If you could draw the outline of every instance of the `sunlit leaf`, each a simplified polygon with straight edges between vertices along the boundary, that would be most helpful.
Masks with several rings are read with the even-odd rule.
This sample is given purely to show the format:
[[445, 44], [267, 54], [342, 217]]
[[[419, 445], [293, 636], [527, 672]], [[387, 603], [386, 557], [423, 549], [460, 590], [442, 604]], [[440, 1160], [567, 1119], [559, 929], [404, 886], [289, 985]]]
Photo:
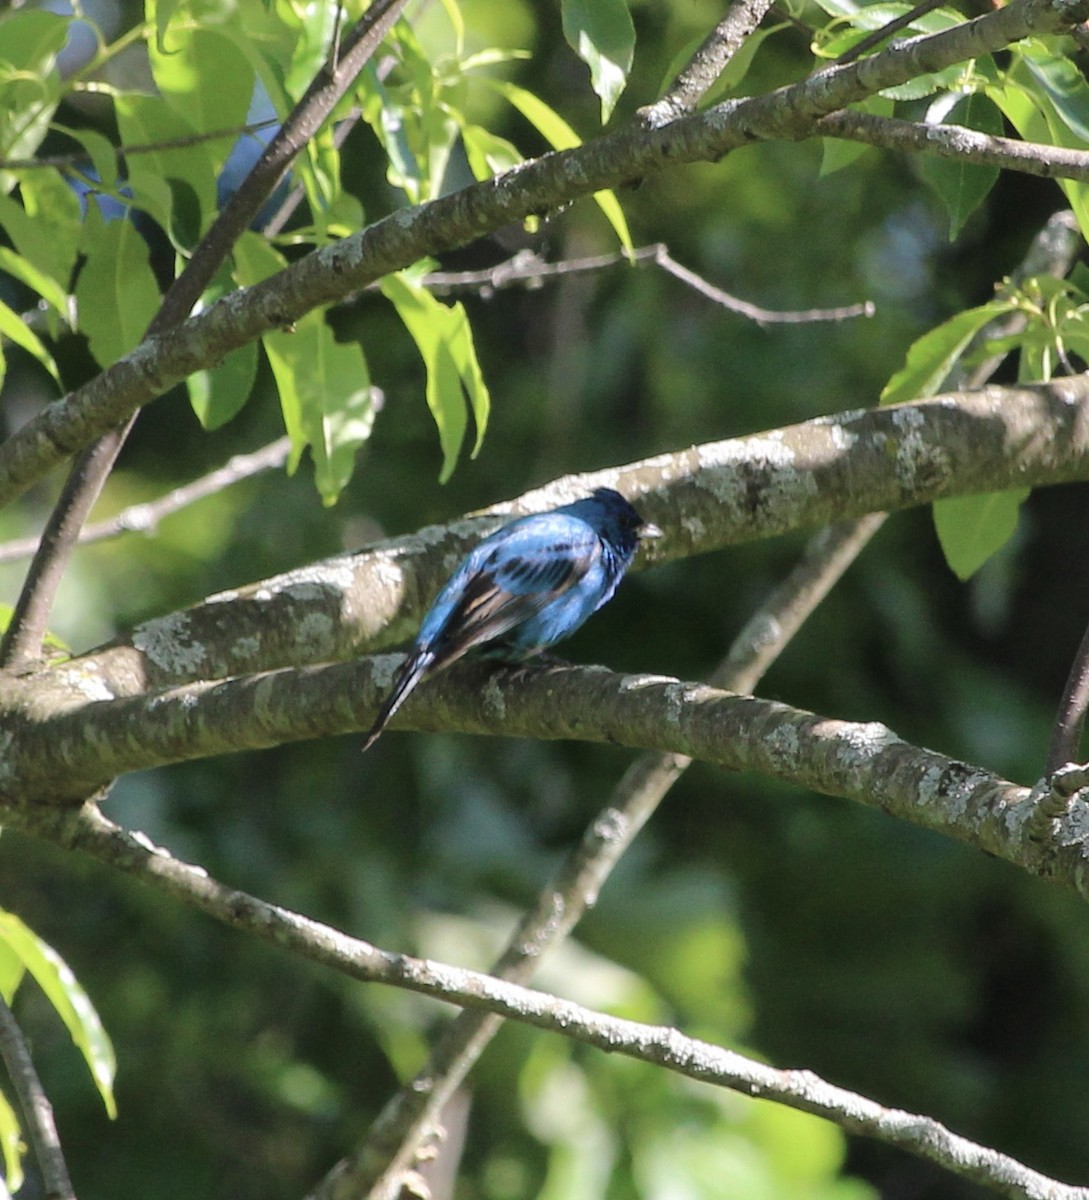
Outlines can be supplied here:
[[[164, 184], [170, 189], [171, 205], [169, 213], [151, 210], [166, 232], [183, 248], [205, 229], [213, 218], [217, 208], [216, 170], [209, 144], [194, 142], [196, 130], [189, 120], [158, 97], [125, 93], [116, 97], [114, 103], [122, 143], [128, 145], [158, 145], [158, 149], [127, 156], [128, 183], [139, 203], [144, 195], [161, 197]], [[188, 195], [197, 211], [187, 222], [194, 227], [191, 232], [184, 227], [186, 216], [172, 211], [179, 199]]]
[[1020, 506], [1029, 494], [1029, 488], [938, 500], [933, 505], [934, 522], [946, 560], [960, 580], [966, 580], [1010, 540], [1017, 528]]
[[1014, 310], [1013, 302], [1005, 300], [996, 300], [982, 306], [959, 313], [918, 339], [909, 349], [904, 367], [893, 375], [882, 391], [881, 404], [893, 404], [933, 395], [940, 389], [958, 359], [979, 331], [991, 321]]
[[16, 915], [0, 910], [0, 939], [21, 961], [26, 970], [35, 980], [67, 1028], [74, 1043], [83, 1056], [110, 1117], [116, 1117], [116, 1107], [112, 1089], [116, 1063], [113, 1047], [89, 998], [67, 965], [56, 952], [36, 935]]
[[[325, 504], [333, 504], [353, 472], [357, 449], [369, 438], [375, 417], [374, 396], [363, 351], [356, 343], [337, 343], [320, 310], [306, 314], [288, 330], [269, 333], [261, 339], [277, 384], [285, 426], [293, 445], [288, 469], [295, 470], [305, 449], [309, 446], [314, 462], [316, 486]], [[286, 260], [260, 236], [246, 233], [236, 244], [234, 254], [236, 281], [249, 286], [281, 269]]]
[[510, 142], [477, 125], [465, 124], [461, 130], [463, 144], [470, 167], [476, 179], [483, 180], [510, 168], [522, 161], [522, 156]]
[[[554, 149], [560, 150], [573, 148], [581, 144], [579, 137], [567, 122], [535, 95], [507, 81], [481, 78], [481, 82], [501, 93], [538, 131]], [[614, 192], [607, 190], [594, 193], [593, 198], [609, 221], [624, 249], [630, 253], [633, 245], [625, 217]]]
[[32, 355], [47, 371], [60, 387], [61, 382], [58, 370], [52, 356], [33, 330], [26, 324], [21, 316], [0, 299], [0, 333]]
[[490, 398], [477, 360], [470, 327], [461, 303], [445, 306], [403, 274], [383, 278], [380, 286], [384, 294], [394, 305], [417, 346], [425, 364], [427, 374], [426, 399], [438, 429], [443, 458], [439, 482], [445, 482], [453, 472], [467, 429], [466, 398], [472, 410], [477, 431], [473, 455], [479, 451], [486, 427], [490, 406]]
[[606, 123], [626, 85], [634, 54], [635, 32], [626, 0], [563, 0], [561, 7], [563, 32], [568, 44], [590, 69], [592, 86], [601, 101], [601, 121]]
[[49, 303], [57, 313], [67, 321], [68, 317], [68, 295], [54, 278], [36, 265], [7, 247], [0, 246], [0, 270], [28, 286]]
[[109, 366], [139, 343], [159, 304], [160, 292], [150, 265], [147, 244], [129, 220], [105, 222], [93, 206], [88, 212], [82, 246], [86, 259], [76, 283], [80, 331], [87, 336], [91, 351], [101, 366]]
[[[989, 194], [1000, 174], [997, 167], [974, 163], [964, 158], [949, 158], [924, 153], [920, 158], [920, 173], [938, 195], [947, 209], [950, 220], [949, 240], [954, 240], [968, 218]], [[1001, 135], [1005, 128], [1002, 116], [996, 105], [982, 93], [971, 93], [956, 105], [950, 115], [950, 123], [992, 135]]]
[[[0, 18], [0, 160], [33, 158], [48, 131], [53, 114], [61, 95], [61, 85], [55, 66], [56, 55], [64, 45], [68, 31], [68, 22], [60, 15], [27, 6], [9, 11]], [[14, 172], [0, 172], [0, 191], [9, 192], [18, 180]]]
[[[233, 40], [213, 30], [180, 22], [170, 29], [162, 49], [155, 40], [147, 45], [153, 77], [164, 101], [198, 133], [209, 133], [239, 127], [246, 123], [254, 86], [254, 71]], [[234, 145], [235, 137], [231, 136], [203, 143], [215, 169], [220, 169]]]

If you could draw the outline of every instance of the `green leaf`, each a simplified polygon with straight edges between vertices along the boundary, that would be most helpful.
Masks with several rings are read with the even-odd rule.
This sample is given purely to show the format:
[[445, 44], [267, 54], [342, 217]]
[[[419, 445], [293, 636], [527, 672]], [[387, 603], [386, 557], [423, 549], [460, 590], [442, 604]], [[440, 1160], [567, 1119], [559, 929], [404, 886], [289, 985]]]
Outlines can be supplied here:
[[54, 122], [53, 128], [62, 132], [77, 142], [90, 159], [94, 178], [105, 188], [113, 188], [118, 174], [118, 161], [115, 147], [106, 136], [93, 129], [77, 129]]
[[[999, 168], [976, 164], [959, 158], [955, 159], [923, 154], [920, 159], [920, 170], [923, 178], [936, 192], [946, 207], [950, 220], [949, 240], [954, 241], [968, 218], [988, 195], [999, 177]], [[951, 123], [992, 135], [1001, 135], [1004, 131], [1003, 115], [988, 97], [980, 93], [972, 93], [957, 104], [951, 115]]]
[[66, 291], [58, 284], [54, 278], [14, 251], [6, 247], [0, 247], [0, 269], [28, 286], [49, 303], [59, 315], [68, 321], [68, 299]]
[[1021, 504], [1029, 494], [1029, 488], [961, 497], [936, 501], [933, 506], [934, 522], [947, 563], [961, 580], [967, 580], [988, 559], [1005, 545], [1016, 530]]
[[1089, 142], [1089, 84], [1073, 61], [1062, 55], [1053, 54], [1044, 43], [1034, 39], [1022, 44], [1020, 48], [1022, 61], [1050, 101], [1058, 117], [1070, 132], [1083, 144]]
[[[567, 122], [546, 104], [533, 94], [507, 81], [481, 77], [480, 82], [502, 94], [538, 131], [554, 149], [560, 150], [573, 148], [581, 144], [579, 137]], [[608, 189], [594, 193], [593, 198], [611, 224], [624, 250], [630, 254], [634, 248], [624, 214], [614, 193]]]
[[[819, 174], [822, 178], [848, 166], [873, 148], [864, 143], [834, 138], [822, 138], [823, 153]], [[872, 95], [852, 108], [878, 116], [891, 116], [895, 108], [894, 101], [879, 95]]]
[[[285, 427], [293, 443], [289, 471], [296, 469], [305, 448], [309, 445], [314, 462], [316, 486], [325, 504], [333, 504], [352, 475], [357, 450], [370, 436], [375, 416], [374, 395], [362, 350], [357, 344], [337, 343], [321, 311], [311, 312], [297, 322], [291, 331], [267, 333], [262, 340], [278, 388]], [[234, 255], [237, 282], [248, 286], [278, 271], [284, 264], [283, 258], [257, 234], [246, 233], [236, 245]]]
[[569, 45], [590, 69], [593, 91], [600, 97], [602, 125], [606, 123], [626, 85], [634, 55], [635, 31], [626, 0], [562, 0], [562, 25], [565, 38]]
[[92, 354], [102, 367], [109, 366], [139, 343], [160, 302], [159, 289], [150, 266], [147, 244], [129, 220], [105, 222], [94, 205], [88, 211], [82, 246], [86, 259], [76, 284], [79, 329], [87, 336]]
[[[1085, 140], [1071, 130], [1069, 122], [1059, 114], [1049, 95], [1032, 81], [1024, 83], [1017, 77], [1030, 74], [1022, 57], [1005, 75], [1005, 86], [990, 86], [987, 92], [1024, 140], [1057, 145], [1068, 149], [1085, 150]], [[1083, 237], [1089, 239], [1089, 186], [1078, 181], [1062, 179], [1058, 181], [1077, 218]]]
[[[18, 1118], [5, 1096], [0, 1092], [0, 1153], [3, 1159], [7, 1195], [12, 1195], [20, 1189], [24, 1181], [24, 1174], [22, 1168], [22, 1158], [23, 1146]], [[0, 1187], [0, 1198], [6, 1195]]]
[[[223, 361], [214, 367], [198, 371], [189, 376], [186, 381], [191, 407], [205, 430], [214, 430], [231, 420], [242, 408], [249, 397], [256, 376], [258, 355], [256, 343], [250, 342], [229, 353]], [[207, 308], [235, 287], [229, 269], [222, 269], [202, 296], [201, 307]]]
[[241, 410], [251, 393], [257, 370], [257, 343], [248, 343], [229, 353], [223, 361], [215, 367], [196, 372], [188, 377], [187, 386], [191, 406], [205, 430], [215, 430], [229, 421]]
[[[145, 206], [180, 248], [185, 248], [179, 217], [172, 209], [181, 192], [195, 199], [199, 214], [194, 224], [201, 230], [207, 229], [217, 209], [215, 167], [209, 143], [165, 145], [159, 149], [128, 156], [126, 160], [129, 184], [139, 204]], [[196, 133], [194, 126], [159, 97], [127, 93], [115, 97], [114, 106], [123, 145], [143, 145], [191, 141]], [[171, 203], [164, 211], [161, 199], [153, 209], [146, 203], [149, 198], [162, 197], [164, 184], [170, 188]]]
[[52, 356], [35, 333], [23, 320], [21, 316], [0, 299], [0, 335], [5, 336], [31, 354], [48, 372], [57, 384], [61, 386], [60, 376]]
[[474, 177], [478, 180], [485, 180], [522, 162], [522, 157], [513, 144], [477, 125], [466, 124], [461, 127], [462, 139], [467, 158]]
[[52, 290], [46, 284], [40, 288], [27, 276], [22, 279], [46, 298], [67, 321], [67, 295], [77, 259], [82, 217], [79, 200], [59, 175], [52, 172], [32, 172], [23, 181], [20, 188], [22, 207], [11, 198], [0, 195], [0, 221], [22, 259], [32, 268], [51, 278], [58, 286]]
[[909, 348], [904, 367], [893, 375], [882, 391], [880, 403], [892, 404], [929, 396], [938, 391], [958, 359], [976, 335], [992, 320], [1013, 311], [1014, 303], [1006, 300], [996, 300], [982, 306], [961, 312], [921, 337]]
[[116, 1065], [113, 1047], [89, 998], [61, 957], [13, 914], [0, 910], [0, 943], [6, 944], [33, 977], [67, 1028], [76, 1046], [82, 1054], [110, 1117], [116, 1117], [116, 1108], [112, 1088]]
[[[65, 17], [38, 9], [24, 8], [6, 13], [0, 20], [0, 160], [32, 158], [45, 137], [61, 94], [61, 83], [56, 70], [56, 55], [65, 43], [69, 24]], [[0, 172], [0, 191], [9, 192], [18, 180], [13, 172]]]
[[490, 399], [476, 356], [470, 327], [463, 306], [459, 303], [449, 306], [442, 304], [403, 273], [384, 278], [380, 285], [383, 293], [393, 304], [417, 345], [427, 371], [426, 399], [438, 429], [443, 458], [439, 482], [446, 482], [452, 473], [467, 430], [466, 396], [473, 412], [477, 433], [473, 456], [479, 453], [490, 409]]
[[[254, 71], [233, 40], [215, 31], [180, 23], [168, 29], [161, 45], [156, 41], [148, 44], [152, 74], [159, 91], [173, 110], [198, 133], [208, 133], [245, 125], [254, 87]], [[205, 144], [215, 171], [220, 170], [237, 139], [231, 135]]]

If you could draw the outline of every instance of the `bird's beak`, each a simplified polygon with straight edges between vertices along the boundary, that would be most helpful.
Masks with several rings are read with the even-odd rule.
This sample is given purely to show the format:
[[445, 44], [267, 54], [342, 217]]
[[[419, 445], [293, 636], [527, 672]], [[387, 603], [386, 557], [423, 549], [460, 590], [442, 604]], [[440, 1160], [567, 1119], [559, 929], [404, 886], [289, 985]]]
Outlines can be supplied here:
[[646, 521], [639, 529], [639, 536], [641, 540], [651, 540], [659, 538], [663, 536], [663, 531], [655, 524]]

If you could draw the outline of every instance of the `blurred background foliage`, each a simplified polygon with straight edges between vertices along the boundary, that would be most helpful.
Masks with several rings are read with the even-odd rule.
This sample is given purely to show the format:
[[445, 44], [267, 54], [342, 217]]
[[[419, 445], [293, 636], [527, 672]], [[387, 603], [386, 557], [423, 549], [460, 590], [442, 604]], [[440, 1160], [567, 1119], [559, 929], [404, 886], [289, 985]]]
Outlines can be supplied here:
[[[875, 151], [822, 178], [819, 144], [767, 144], [663, 176], [620, 194], [635, 244], [664, 241], [679, 261], [755, 304], [784, 309], [876, 301], [872, 320], [760, 328], [711, 304], [652, 266], [620, 267], [492, 297], [462, 294], [494, 405], [482, 450], [445, 484], [418, 353], [386, 301], [367, 293], [329, 314], [339, 339], [360, 342], [385, 401], [339, 504], [324, 509], [309, 472], [263, 474], [164, 521], [155, 537], [132, 536], [79, 551], [55, 613], [54, 630], [78, 650], [214, 592], [510, 497], [554, 477], [873, 403], [917, 335], [958, 309], [985, 301], [1063, 197], [1054, 183], [1006, 175], [954, 242], [918, 162]], [[547, 962], [538, 983], [580, 1001], [813, 1070], [890, 1105], [923, 1111], [1060, 1179], [1089, 1179], [1089, 914], [1082, 903], [977, 852], [847, 803], [697, 766], [681, 780], [569, 945]], [[64, 955], [98, 1008], [118, 1052], [117, 1121], [109, 1122], [68, 1036], [30, 985], [16, 1006], [52, 1099], [80, 1199], [298, 1197], [357, 1139], [400, 1081], [422, 1064], [427, 1038], [451, 1013], [418, 997], [359, 985], [256, 944], [78, 857], [6, 832], [0, 840], [0, 900]], [[356, 737], [280, 748], [120, 779], [107, 811], [224, 881], [388, 947], [485, 968], [515, 918], [605, 800], [631, 755], [601, 747], [393, 733], [362, 758]], [[1014, 541], [966, 585], [944, 566], [927, 512], [896, 514], [764, 680], [760, 693], [842, 718], [885, 721], [901, 735], [1029, 784], [1040, 774], [1049, 721], [1089, 607], [1084, 486], [1033, 495]], [[926, 1164], [788, 1111], [717, 1092], [526, 1029], [506, 1028], [472, 1077], [471, 1113], [457, 1195], [492, 1199], [746, 1196], [747, 1200], [970, 1200], [983, 1194]], [[703, 679], [805, 542], [794, 535], [641, 573], [566, 649], [572, 660]], [[254, 399], [214, 436], [201, 430], [181, 390], [145, 409], [100, 505], [100, 516], [161, 493], [282, 432], [270, 371], [260, 362]], [[469, 42], [532, 51], [503, 70], [590, 137], [600, 118], [585, 68], [564, 43], [557, 12], [522, 0], [462, 0]], [[656, 97], [674, 59], [722, 15], [721, 3], [636, 0], [636, 61], [613, 123]], [[529, 247], [552, 259], [613, 251], [616, 239], [594, 204], [580, 203], [531, 232], [515, 226], [442, 261], [443, 268], [485, 267]], [[343, 148], [343, 183], [370, 216], [391, 206], [384, 159], [372, 131], [357, 126]], [[746, 92], [794, 79], [810, 62], [806, 34], [790, 28], [761, 47]], [[2, 404], [11, 427], [56, 393], [42, 368], [15, 350]], [[472, 117], [529, 154], [545, 148], [524, 119], [480, 88]], [[2, 540], [37, 531], [59, 485], [55, 479], [0, 516]], [[112, 38], [142, 17], [134, 3], [83, 4]], [[96, 370], [83, 345], [57, 347], [67, 385]], [[439, 4], [419, 20], [422, 43], [445, 36]], [[92, 128], [104, 113], [91, 102], [66, 119]], [[14, 598], [22, 568], [2, 567], [3, 598]], [[455, 154], [446, 186], [470, 180]]]

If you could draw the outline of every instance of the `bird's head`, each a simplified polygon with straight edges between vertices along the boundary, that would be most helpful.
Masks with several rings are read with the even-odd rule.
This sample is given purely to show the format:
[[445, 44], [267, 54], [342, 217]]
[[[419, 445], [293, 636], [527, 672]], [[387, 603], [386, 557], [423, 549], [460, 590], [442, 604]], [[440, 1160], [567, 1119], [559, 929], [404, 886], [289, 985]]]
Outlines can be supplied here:
[[624, 552], [633, 554], [640, 540], [647, 540], [662, 537], [662, 530], [656, 525], [645, 520], [633, 506], [618, 492], [608, 487], [598, 487], [589, 499], [581, 503], [594, 508], [595, 525], [606, 538]]

